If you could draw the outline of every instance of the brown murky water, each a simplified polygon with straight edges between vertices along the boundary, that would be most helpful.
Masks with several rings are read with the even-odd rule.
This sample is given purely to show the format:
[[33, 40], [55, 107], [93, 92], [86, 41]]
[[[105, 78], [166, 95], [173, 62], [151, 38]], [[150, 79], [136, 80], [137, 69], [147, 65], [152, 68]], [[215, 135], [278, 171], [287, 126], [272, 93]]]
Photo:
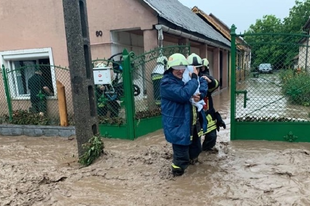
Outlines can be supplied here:
[[310, 143], [297, 143], [258, 141], [229, 141], [229, 110], [228, 91], [214, 97], [216, 104], [228, 126], [228, 129], [220, 131], [217, 146], [219, 150], [218, 154], [201, 153], [199, 164], [190, 166], [183, 176], [174, 178], [170, 174], [171, 152], [171, 146], [165, 141], [161, 130], [133, 141], [110, 139], [104, 139], [106, 154], [89, 167], [81, 168], [77, 162], [77, 148], [75, 139], [38, 137], [0, 137], [0, 206], [27, 205], [75, 205], [79, 206], [112, 205], [195, 205], [244, 206], [273, 205], [277, 206], [294, 205], [310, 205]]

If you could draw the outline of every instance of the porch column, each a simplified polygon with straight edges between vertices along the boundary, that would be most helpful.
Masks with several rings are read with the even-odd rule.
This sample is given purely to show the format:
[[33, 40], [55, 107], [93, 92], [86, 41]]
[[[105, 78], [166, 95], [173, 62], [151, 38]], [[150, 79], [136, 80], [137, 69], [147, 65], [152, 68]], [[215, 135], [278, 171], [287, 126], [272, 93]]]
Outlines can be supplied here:
[[212, 66], [213, 70], [213, 77], [219, 80], [220, 82], [220, 50], [219, 48], [215, 48], [213, 51], [213, 65], [209, 65]]
[[[178, 45], [190, 45], [190, 40], [187, 38], [182, 37], [178, 39]], [[190, 54], [192, 53], [191, 48], [188, 54], [184, 54], [185, 58], [186, 57]]]
[[[144, 67], [142, 67], [142, 74], [144, 74], [143, 81], [142, 79], [143, 82], [138, 85], [143, 93], [144, 96], [147, 96], [147, 101], [144, 101], [147, 103], [147, 107], [150, 109], [156, 106], [154, 103], [155, 103], [154, 97], [154, 93], [153, 84], [151, 84], [152, 81], [151, 74], [156, 65], [156, 59], [153, 61], [149, 61], [149, 59], [145, 59], [146, 63], [145, 61]], [[143, 32], [144, 48], [144, 52], [148, 52], [151, 50], [153, 50], [158, 47], [158, 43], [157, 30], [155, 29], [153, 30], [144, 30]], [[143, 84], [143, 88], [141, 87]], [[147, 55], [146, 58], [148, 58]]]
[[189, 39], [185, 38], [180, 38], [178, 41], [178, 45], [188, 45], [189, 43]]
[[208, 52], [208, 45], [206, 44], [204, 44], [200, 46], [200, 56], [203, 60], [203, 58], [207, 58], [208, 60], [207, 56]]
[[229, 79], [228, 80], [229, 75], [227, 74], [229, 74], [228, 70], [229, 72], [228, 57], [228, 52], [227, 50], [223, 50], [223, 79], [222, 86], [223, 88], [227, 88], [228, 87], [228, 83]]
[[147, 52], [153, 49], [157, 48], [158, 44], [157, 35], [157, 30], [153, 29], [155, 30], [144, 30], [143, 32], [144, 48], [144, 52]]

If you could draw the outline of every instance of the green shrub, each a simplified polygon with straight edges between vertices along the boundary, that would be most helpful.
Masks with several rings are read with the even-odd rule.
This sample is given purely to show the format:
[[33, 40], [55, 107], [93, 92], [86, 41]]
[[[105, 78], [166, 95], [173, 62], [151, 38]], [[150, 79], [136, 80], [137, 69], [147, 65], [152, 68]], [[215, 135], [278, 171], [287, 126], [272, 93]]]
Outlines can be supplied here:
[[294, 104], [306, 106], [310, 106], [310, 76], [308, 73], [304, 72], [296, 73], [295, 70], [287, 70], [280, 73], [280, 77], [282, 84], [282, 91], [288, 98], [291, 103]]
[[38, 113], [32, 113], [26, 110], [14, 110], [12, 114], [12, 120], [10, 121], [8, 115], [4, 115], [2, 118], [2, 123], [6, 123], [22, 125], [49, 125], [53, 120], [48, 118], [45, 116]]
[[97, 136], [92, 136], [94, 137], [90, 138], [88, 142], [84, 144], [83, 145], [84, 153], [79, 159], [79, 163], [85, 166], [88, 166], [93, 163], [96, 159], [100, 157], [101, 154], [103, 154], [104, 144], [101, 137]]

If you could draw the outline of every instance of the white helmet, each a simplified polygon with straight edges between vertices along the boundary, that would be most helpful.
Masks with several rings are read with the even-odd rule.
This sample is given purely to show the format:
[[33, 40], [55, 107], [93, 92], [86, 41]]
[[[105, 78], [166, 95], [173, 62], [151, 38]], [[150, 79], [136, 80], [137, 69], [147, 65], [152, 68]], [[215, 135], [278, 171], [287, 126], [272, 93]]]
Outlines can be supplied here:
[[161, 64], [165, 66], [167, 65], [168, 60], [166, 56], [160, 56], [158, 57], [156, 62], [158, 63], [156, 64]]
[[188, 62], [183, 54], [179, 53], [174, 53], [176, 54], [173, 54], [169, 57], [167, 65], [168, 70], [170, 68], [176, 69], [178, 68], [183, 69], [183, 66], [185, 70], [185, 68], [188, 64]]
[[202, 65], [208, 68], [209, 64], [209, 62], [207, 58], [203, 58], [202, 61]]
[[187, 60], [190, 66], [191, 65], [196, 67], [200, 67], [204, 65], [202, 65], [202, 60], [197, 54], [193, 53], [187, 57]]

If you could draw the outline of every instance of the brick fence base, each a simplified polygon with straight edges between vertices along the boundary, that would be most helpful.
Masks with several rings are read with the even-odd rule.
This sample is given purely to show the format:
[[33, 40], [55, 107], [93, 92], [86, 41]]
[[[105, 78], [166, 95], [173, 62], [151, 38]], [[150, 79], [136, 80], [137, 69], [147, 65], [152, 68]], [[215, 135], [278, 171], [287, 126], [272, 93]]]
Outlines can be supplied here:
[[5, 136], [20, 136], [18, 135], [33, 136], [38, 137], [38, 136], [59, 137], [69, 137], [75, 135], [75, 127], [73, 126], [66, 127], [56, 126], [26, 125], [11, 125], [7, 124], [9, 125], [0, 125], [0, 135]]

